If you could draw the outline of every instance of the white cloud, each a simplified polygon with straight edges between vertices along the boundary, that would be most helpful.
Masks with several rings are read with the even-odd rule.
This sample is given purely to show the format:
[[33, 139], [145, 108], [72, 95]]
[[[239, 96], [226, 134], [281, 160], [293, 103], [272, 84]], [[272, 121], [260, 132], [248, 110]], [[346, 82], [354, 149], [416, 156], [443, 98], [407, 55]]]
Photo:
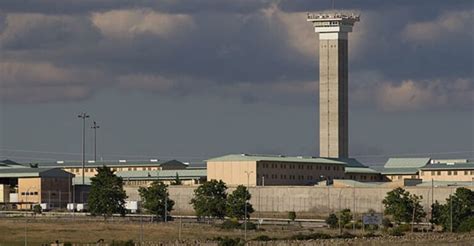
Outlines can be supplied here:
[[460, 108], [461, 107], [472, 107], [474, 102], [474, 90], [473, 81], [466, 79], [459, 79], [452, 81], [443, 81], [438, 80], [432, 81], [416, 81], [410, 80], [402, 81], [398, 86], [387, 82], [385, 83], [380, 83], [376, 89], [375, 99], [378, 108], [384, 111], [413, 111], [431, 108], [443, 108], [453, 106]]
[[402, 37], [406, 40], [416, 42], [430, 42], [445, 38], [450, 39], [458, 35], [464, 36], [469, 35], [473, 37], [472, 27], [474, 11], [470, 10], [464, 11], [450, 11], [440, 15], [437, 19], [430, 21], [411, 23], [406, 26], [402, 31]]
[[113, 10], [101, 13], [94, 13], [91, 18], [93, 23], [97, 26], [106, 37], [115, 38], [132, 38], [137, 35], [144, 34], [149, 34], [164, 37], [194, 28], [194, 23], [191, 16], [183, 14], [168, 14], [156, 12], [148, 9], [134, 9], [132, 10]]
[[3, 30], [0, 34], [0, 47], [18, 49], [41, 48], [52, 48], [56, 49], [68, 45], [72, 46], [78, 43], [83, 45], [89, 41], [94, 41], [98, 37], [97, 32], [88, 18], [83, 16], [50, 15], [38, 14], [7, 14], [4, 21]]
[[279, 9], [276, 5], [271, 5], [270, 7], [262, 10], [262, 11], [268, 22], [271, 28], [276, 28], [281, 30], [287, 33], [288, 37], [288, 43], [297, 51], [302, 55], [310, 57], [316, 57], [318, 50], [318, 35], [314, 31], [311, 23], [306, 21], [306, 12], [284, 12]]

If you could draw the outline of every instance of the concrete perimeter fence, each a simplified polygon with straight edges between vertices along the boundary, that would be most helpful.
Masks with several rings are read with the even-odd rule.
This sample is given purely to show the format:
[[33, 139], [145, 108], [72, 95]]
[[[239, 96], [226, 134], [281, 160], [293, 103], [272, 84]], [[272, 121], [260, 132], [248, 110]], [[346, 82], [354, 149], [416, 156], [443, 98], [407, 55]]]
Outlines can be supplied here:
[[[341, 188], [330, 187], [288, 186], [265, 186], [263, 187], [250, 187], [249, 191], [252, 195], [251, 202], [256, 213], [284, 213], [291, 211], [316, 215], [327, 215], [328, 213], [347, 208], [356, 213], [364, 213], [371, 209], [381, 213], [384, 208], [382, 202], [388, 192], [394, 188], [351, 187]], [[457, 187], [436, 187], [433, 189], [430, 187], [405, 187], [404, 189], [423, 198], [421, 202], [426, 212], [429, 212], [433, 201], [438, 201], [443, 204], [450, 194], [454, 193]], [[194, 190], [198, 186], [169, 186], [170, 199], [175, 201], [174, 211], [178, 214], [193, 214], [194, 211], [190, 202], [194, 194]], [[128, 200], [134, 200], [139, 201], [138, 187], [127, 186], [125, 189], [128, 196]], [[235, 188], [229, 188], [228, 193], [232, 192]], [[474, 189], [474, 187], [468, 187], [467, 188]]]

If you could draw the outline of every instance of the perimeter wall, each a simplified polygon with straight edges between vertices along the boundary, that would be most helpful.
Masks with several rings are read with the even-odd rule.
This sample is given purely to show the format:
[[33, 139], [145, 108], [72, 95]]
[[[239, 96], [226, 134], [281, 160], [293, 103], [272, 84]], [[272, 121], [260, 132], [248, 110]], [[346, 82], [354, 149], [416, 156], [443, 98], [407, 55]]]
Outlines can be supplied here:
[[[345, 188], [323, 187], [295, 186], [266, 186], [264, 187], [251, 187], [250, 190], [252, 196], [251, 202], [256, 212], [269, 213], [278, 213], [291, 211], [300, 212], [306, 212], [310, 214], [315, 214], [324, 215], [330, 212], [348, 208], [357, 213], [366, 213], [370, 208], [378, 212], [383, 212], [383, 206], [382, 201], [388, 192], [394, 188], [353, 188], [349, 187]], [[435, 201], [437, 200], [444, 204], [446, 198], [458, 187], [438, 187], [433, 189], [430, 187], [405, 187], [406, 190], [413, 194], [421, 195], [423, 197], [422, 202], [426, 212], [429, 212], [433, 197]], [[174, 211], [177, 213], [194, 214], [194, 210], [190, 204], [195, 186], [191, 187], [187, 186], [169, 186], [170, 198], [175, 201]], [[138, 188], [129, 186], [125, 188], [128, 196], [128, 200], [140, 200], [138, 193]], [[229, 188], [228, 193], [232, 192], [234, 188]], [[466, 187], [469, 188], [474, 190], [474, 187]]]

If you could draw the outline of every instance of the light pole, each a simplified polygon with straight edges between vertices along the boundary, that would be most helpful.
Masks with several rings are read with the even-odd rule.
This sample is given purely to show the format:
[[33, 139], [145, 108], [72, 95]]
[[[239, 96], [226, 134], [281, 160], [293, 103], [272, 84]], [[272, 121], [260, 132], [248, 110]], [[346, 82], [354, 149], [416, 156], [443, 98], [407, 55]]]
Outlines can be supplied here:
[[80, 114], [79, 113], [78, 118], [81, 118], [83, 122], [82, 137], [82, 185], [86, 184], [85, 183], [84, 175], [85, 163], [85, 133], [86, 119], [90, 117], [87, 113], [84, 112]]
[[356, 185], [355, 181], [356, 182], [354, 179], [353, 184], [353, 188], [352, 186], [353, 190], [353, 216], [354, 220], [353, 227], [353, 231], [355, 231], [355, 222], [356, 224], [355, 215], [356, 204], [355, 197], [355, 183]]
[[[247, 199], [245, 196], [245, 210], [244, 215], [245, 213], [244, 224], [244, 240], [247, 241], [247, 222], [248, 218], [247, 213]], [[249, 192], [249, 180], [250, 174], [254, 173], [252, 172], [254, 171], [245, 171], [245, 172], [247, 175], [247, 192]]]
[[95, 122], [97, 121], [93, 121], [93, 126], [91, 126], [91, 129], [95, 130], [94, 131], [94, 162], [98, 161], [97, 160], [97, 137], [96, 139], [97, 134], [96, 133], [98, 128], [100, 128], [100, 126]]

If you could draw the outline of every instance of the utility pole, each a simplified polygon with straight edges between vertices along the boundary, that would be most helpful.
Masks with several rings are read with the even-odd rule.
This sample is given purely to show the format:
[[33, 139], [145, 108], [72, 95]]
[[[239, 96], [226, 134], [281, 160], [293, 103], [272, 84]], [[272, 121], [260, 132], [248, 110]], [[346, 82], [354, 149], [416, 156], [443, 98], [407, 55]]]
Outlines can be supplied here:
[[97, 121], [93, 121], [93, 126], [90, 127], [94, 130], [94, 162], [98, 161], [97, 160], [97, 135], [96, 133], [98, 128], [100, 128], [100, 126], [95, 122]]
[[81, 118], [83, 121], [82, 138], [82, 185], [86, 184], [85, 183], [84, 175], [85, 165], [85, 135], [86, 119], [90, 117], [87, 113], [84, 112], [80, 114], [79, 113], [78, 118]]

